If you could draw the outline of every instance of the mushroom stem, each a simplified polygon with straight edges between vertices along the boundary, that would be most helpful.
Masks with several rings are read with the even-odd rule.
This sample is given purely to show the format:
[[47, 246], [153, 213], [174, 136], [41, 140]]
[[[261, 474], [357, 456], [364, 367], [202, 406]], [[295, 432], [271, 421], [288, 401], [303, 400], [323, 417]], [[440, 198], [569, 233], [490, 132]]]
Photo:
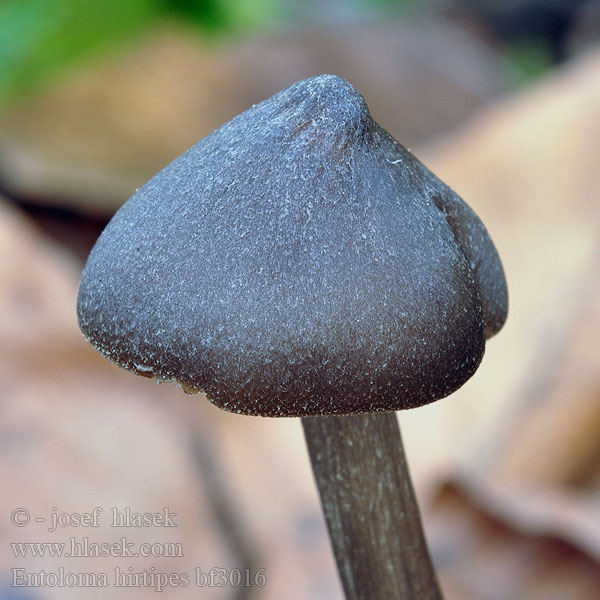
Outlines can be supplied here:
[[398, 599], [441, 600], [441, 594], [423, 533], [420, 516], [405, 457], [398, 423], [394, 411], [346, 416], [303, 417], [302, 421], [307, 444], [342, 583], [348, 600], [389, 600]]

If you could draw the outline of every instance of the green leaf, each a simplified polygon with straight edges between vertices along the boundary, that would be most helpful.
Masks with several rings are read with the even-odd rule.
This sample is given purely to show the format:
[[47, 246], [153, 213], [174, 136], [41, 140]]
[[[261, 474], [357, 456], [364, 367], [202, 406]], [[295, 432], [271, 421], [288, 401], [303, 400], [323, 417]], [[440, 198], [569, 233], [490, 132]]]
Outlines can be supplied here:
[[46, 82], [66, 67], [79, 63], [94, 52], [131, 38], [146, 27], [158, 15], [158, 5], [155, 0], [5, 0], [0, 6], [0, 105]]

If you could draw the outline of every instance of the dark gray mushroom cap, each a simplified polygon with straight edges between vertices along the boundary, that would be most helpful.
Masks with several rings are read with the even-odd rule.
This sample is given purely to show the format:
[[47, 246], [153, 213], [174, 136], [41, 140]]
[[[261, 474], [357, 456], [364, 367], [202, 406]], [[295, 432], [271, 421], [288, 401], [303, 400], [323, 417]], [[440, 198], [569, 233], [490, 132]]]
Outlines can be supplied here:
[[112, 361], [139, 374], [180, 382], [186, 390], [202, 390], [219, 407], [241, 413], [274, 416], [345, 414], [417, 407], [450, 394], [471, 377], [482, 359], [486, 337], [501, 328], [507, 314], [507, 291], [501, 263], [482, 222], [460, 198], [372, 120], [361, 94], [341, 77], [324, 75], [299, 82], [248, 110], [195, 145], [145, 184], [117, 213], [94, 246], [83, 273], [78, 300], [79, 325], [88, 340]]

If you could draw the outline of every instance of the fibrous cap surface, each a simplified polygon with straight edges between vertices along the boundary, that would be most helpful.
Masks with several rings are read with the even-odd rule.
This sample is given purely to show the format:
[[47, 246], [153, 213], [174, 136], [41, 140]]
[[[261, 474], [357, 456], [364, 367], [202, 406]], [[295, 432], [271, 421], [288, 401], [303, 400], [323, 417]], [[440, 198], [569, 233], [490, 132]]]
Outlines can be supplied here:
[[483, 355], [485, 338], [501, 328], [507, 313], [506, 285], [498, 255], [481, 221], [462, 200], [374, 122], [360, 93], [340, 77], [325, 75], [299, 82], [243, 113], [201, 141], [150, 180], [117, 213], [94, 246], [83, 273], [78, 300], [79, 327], [98, 350], [118, 364], [137, 373], [180, 382], [186, 389], [203, 390], [212, 402], [232, 412], [273, 416], [344, 414], [409, 408], [430, 402], [454, 391], [474, 373]]

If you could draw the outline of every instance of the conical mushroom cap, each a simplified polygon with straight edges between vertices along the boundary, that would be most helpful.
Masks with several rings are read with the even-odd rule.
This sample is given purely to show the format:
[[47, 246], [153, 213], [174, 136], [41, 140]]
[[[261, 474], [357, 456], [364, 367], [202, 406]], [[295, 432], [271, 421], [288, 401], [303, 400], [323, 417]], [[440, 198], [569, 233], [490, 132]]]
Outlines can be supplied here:
[[139, 374], [180, 382], [186, 389], [203, 390], [212, 402], [228, 410], [247, 414], [282, 416], [359, 413], [416, 407], [450, 394], [471, 377], [482, 359], [486, 337], [501, 328], [507, 313], [506, 285], [499, 257], [482, 223], [460, 198], [372, 120], [362, 96], [348, 82], [336, 76], [324, 75], [299, 82], [243, 113], [195, 145], [145, 184], [116, 214], [94, 246], [83, 273], [78, 300], [79, 325], [88, 340], [109, 359]]

